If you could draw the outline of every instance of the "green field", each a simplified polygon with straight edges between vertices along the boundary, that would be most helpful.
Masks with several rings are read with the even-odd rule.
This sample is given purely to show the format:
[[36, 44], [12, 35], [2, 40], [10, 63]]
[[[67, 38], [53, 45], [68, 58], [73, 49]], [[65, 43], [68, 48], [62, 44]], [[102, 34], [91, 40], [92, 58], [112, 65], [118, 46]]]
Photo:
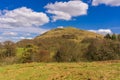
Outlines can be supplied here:
[[87, 62], [71, 63], [32, 63], [22, 64], [18, 64], [3, 66], [0, 67], [0, 80], [120, 80], [120, 61], [106, 61], [104, 62]]

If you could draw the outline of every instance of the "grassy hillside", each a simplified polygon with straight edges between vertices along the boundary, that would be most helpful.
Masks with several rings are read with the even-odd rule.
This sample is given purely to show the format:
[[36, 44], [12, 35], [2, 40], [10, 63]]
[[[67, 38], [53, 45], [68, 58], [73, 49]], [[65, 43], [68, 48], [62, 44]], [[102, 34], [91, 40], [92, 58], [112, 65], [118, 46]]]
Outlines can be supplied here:
[[[41, 39], [46, 38], [51, 38], [56, 37], [54, 38], [58, 37], [56, 38], [60, 37], [64, 38], [68, 36], [69, 37], [73, 39], [80, 40], [81, 40], [87, 37], [96, 38], [97, 37], [102, 38], [103, 36], [102, 35], [91, 32], [83, 30], [82, 30], [75, 28], [71, 27], [68, 27], [64, 28], [57, 28], [49, 31], [41, 35], [36, 37], [37, 38], [43, 38]], [[72, 38], [72, 36], [73, 36], [73, 37]]]
[[33, 63], [21, 64], [17, 64], [6, 66], [0, 67], [0, 80], [120, 80], [120, 61], [107, 61], [105, 62], [87, 62], [71, 63]]
[[[71, 27], [67, 27], [65, 28], [57, 28], [49, 31], [43, 34], [38, 36], [31, 40], [23, 40], [17, 43], [19, 49], [18, 50], [18, 54], [23, 51], [19, 51], [22, 49], [20, 48], [25, 48], [26, 50], [27, 53], [28, 50], [28, 53], [33, 54], [38, 56], [36, 57], [40, 57], [41, 55], [42, 53], [42, 57], [47, 58], [49, 62], [50, 61], [58, 61], [68, 62], [83, 61], [90, 60], [88, 61], [95, 60], [99, 61], [102, 60], [116, 60], [120, 59], [119, 52], [120, 54], [119, 48], [120, 42], [116, 40], [105, 39], [102, 35], [95, 33]], [[26, 49], [27, 47], [28, 45], [28, 48], [31, 44], [31, 50], [34, 52], [32, 52], [28, 49]], [[31, 55], [29, 55], [31, 60], [37, 59], [36, 58], [32, 59], [34, 57]], [[44, 57], [45, 53], [47, 54], [46, 57]], [[40, 60], [42, 58], [39, 58], [39, 59]], [[25, 53], [23, 54], [27, 55]], [[28, 57], [27, 59], [29, 59]], [[45, 58], [44, 60], [46, 60]]]
[[69, 41], [78, 42], [78, 43], [85, 39], [86, 38], [98, 38], [103, 39], [103, 35], [102, 35], [95, 33], [83, 30], [82, 30], [75, 28], [71, 27], [67, 27], [65, 28], [58, 28], [50, 30], [38, 36], [31, 40], [29, 40], [25, 39], [18, 42], [17, 41], [17, 45], [21, 47], [21, 46], [23, 47], [27, 45], [27, 44], [31, 44], [31, 43], [41, 46], [42, 48], [46, 46], [49, 47], [47, 46], [52, 47], [54, 47], [52, 46], [58, 47], [58, 45], [62, 45], [61, 44], [65, 42], [63, 41]]

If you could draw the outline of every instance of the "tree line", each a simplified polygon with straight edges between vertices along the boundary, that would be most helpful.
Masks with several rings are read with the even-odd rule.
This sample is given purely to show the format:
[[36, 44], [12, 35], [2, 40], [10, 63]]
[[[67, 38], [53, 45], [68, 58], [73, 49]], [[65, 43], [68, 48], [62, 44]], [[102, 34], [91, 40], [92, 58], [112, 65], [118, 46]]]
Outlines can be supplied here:
[[63, 38], [55, 38], [39, 39], [29, 40], [25, 40], [15, 43], [10, 41], [6, 41], [2, 43], [0, 43], [0, 62], [6, 64], [21, 63], [38, 62], [71, 62], [88, 61], [95, 61], [112, 60], [119, 60], [120, 58], [120, 35], [112, 34], [113, 35], [108, 34], [106, 35], [105, 35], [103, 39], [97, 38], [86, 38], [79, 42], [74, 41], [74, 40]]

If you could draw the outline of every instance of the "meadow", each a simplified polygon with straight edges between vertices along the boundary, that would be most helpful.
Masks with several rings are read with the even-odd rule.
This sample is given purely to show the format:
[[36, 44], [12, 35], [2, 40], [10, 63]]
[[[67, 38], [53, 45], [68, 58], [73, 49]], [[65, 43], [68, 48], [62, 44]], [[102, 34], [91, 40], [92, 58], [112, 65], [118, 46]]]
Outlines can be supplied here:
[[119, 35], [109, 35], [104, 36], [94, 33], [74, 28], [65, 28], [61, 29], [57, 28], [49, 31], [45, 33], [30, 40], [26, 39], [20, 41], [15, 43], [11, 41], [6, 41], [2, 43], [0, 43], [0, 80], [120, 80], [120, 39]]
[[6, 65], [0, 66], [0, 80], [120, 80], [120, 61], [103, 61], [99, 62], [84, 62], [68, 63], [30, 63], [20, 64]]

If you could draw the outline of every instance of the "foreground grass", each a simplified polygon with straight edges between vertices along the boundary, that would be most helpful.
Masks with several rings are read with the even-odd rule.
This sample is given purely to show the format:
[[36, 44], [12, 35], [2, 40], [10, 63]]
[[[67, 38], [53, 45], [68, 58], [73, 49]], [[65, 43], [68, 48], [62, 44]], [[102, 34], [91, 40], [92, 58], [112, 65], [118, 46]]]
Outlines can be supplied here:
[[0, 69], [0, 80], [120, 80], [120, 61], [108, 61], [104, 62], [88, 62], [72, 63], [35, 63], [21, 64], [17, 64], [5, 66], [1, 66]]

